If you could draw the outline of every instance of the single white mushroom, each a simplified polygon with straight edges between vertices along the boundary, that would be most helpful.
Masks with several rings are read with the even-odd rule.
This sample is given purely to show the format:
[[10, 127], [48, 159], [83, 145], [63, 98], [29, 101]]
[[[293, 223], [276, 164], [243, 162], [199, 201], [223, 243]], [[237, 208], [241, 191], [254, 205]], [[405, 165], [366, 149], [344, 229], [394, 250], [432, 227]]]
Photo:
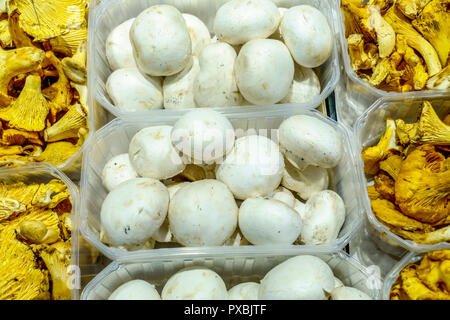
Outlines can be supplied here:
[[289, 90], [287, 95], [281, 101], [281, 103], [287, 103], [285, 104], [296, 103], [304, 103], [310, 101], [321, 94], [321, 86], [320, 81], [313, 69], [308, 68], [299, 66], [300, 65], [295, 64], [295, 69], [294, 78], [291, 86]]
[[108, 191], [112, 190], [123, 182], [133, 179], [138, 178], [138, 174], [137, 173], [132, 166], [130, 162], [128, 153], [115, 156], [108, 161], [105, 165], [102, 171], [102, 182], [105, 187]]
[[139, 178], [127, 181], [119, 185], [108, 194], [103, 203], [101, 209], [101, 224], [105, 232], [105, 235], [109, 243], [113, 246], [139, 245], [147, 242], [163, 223], [168, 211], [169, 201], [169, 193], [166, 187], [160, 182], [156, 180], [147, 178]]
[[113, 29], [108, 36], [105, 46], [105, 51], [107, 59], [111, 69], [114, 71], [118, 69], [136, 67], [136, 64], [134, 59], [133, 50], [130, 39], [130, 30], [135, 18], [132, 18], [122, 23]]
[[288, 49], [281, 41], [270, 39], [260, 39], [247, 42], [241, 49], [235, 63], [235, 75], [237, 85], [243, 97], [247, 100], [256, 105], [269, 105], [277, 103], [285, 97], [286, 97], [293, 82], [295, 69], [293, 61]]
[[247, 240], [254, 245], [290, 245], [299, 237], [302, 230], [302, 221], [300, 215], [291, 207], [282, 202], [277, 200], [258, 198], [249, 198], [242, 203], [239, 210], [239, 228]]
[[322, 167], [310, 166], [306, 167], [304, 170], [300, 170], [293, 166], [289, 161], [285, 161], [285, 168], [281, 184], [286, 188], [295, 192], [304, 200], [308, 200], [311, 196], [318, 192], [322, 191], [328, 188], [329, 182], [329, 177], [327, 169], [321, 168]]
[[248, 198], [263, 197], [268, 195], [274, 191], [280, 184], [284, 168], [284, 164], [283, 157], [279, 149], [278, 145], [271, 140], [263, 136], [252, 135], [242, 137], [236, 140], [234, 148], [227, 156], [223, 163], [218, 166], [216, 172], [216, 178], [227, 185], [237, 199], [244, 200]]
[[280, 14], [276, 5], [271, 0], [232, 0], [222, 5], [217, 11], [214, 23], [214, 31], [220, 41], [224, 41], [232, 45], [239, 45], [255, 39], [263, 39], [268, 37], [276, 31], [280, 22]]
[[170, 178], [182, 172], [186, 167], [181, 158], [172, 144], [171, 139], [172, 126], [155, 126], [142, 129], [132, 138], [129, 147], [129, 152], [130, 160], [134, 168], [140, 176], [161, 180]]
[[294, 208], [295, 211], [300, 214], [300, 215], [303, 220], [304, 212], [305, 212], [306, 204], [297, 199], [295, 199]]
[[302, 216], [303, 226], [301, 237], [301, 241], [305, 244], [321, 245], [330, 243], [337, 239], [339, 233], [345, 221], [346, 215], [345, 205], [341, 197], [333, 191], [327, 190], [314, 194], [307, 202]]
[[194, 96], [197, 106], [202, 107], [214, 107], [237, 106], [241, 105], [243, 99], [237, 87], [234, 72], [234, 66], [237, 55], [235, 49], [228, 44], [221, 42], [217, 42], [206, 46], [202, 51], [199, 57], [200, 71], [194, 83]]
[[343, 155], [343, 147], [340, 134], [330, 125], [323, 121], [311, 116], [303, 115], [295, 115], [283, 121], [279, 128], [279, 138], [280, 148], [286, 159], [298, 169], [303, 169], [310, 165], [325, 168], [333, 168], [338, 165]]
[[164, 108], [167, 109], [174, 109], [193, 108], [197, 107], [194, 97], [194, 82], [200, 71], [200, 65], [197, 57], [192, 56], [188, 65], [184, 70], [179, 73], [172, 76], [165, 77], [163, 84]]
[[184, 13], [182, 15], [185, 20], [191, 40], [192, 46], [192, 55], [199, 56], [204, 47], [205, 47], [211, 43], [211, 36], [209, 31], [206, 25], [197, 17], [193, 15]]
[[123, 284], [119, 287], [109, 296], [108, 300], [162, 300], [158, 292], [155, 288], [155, 286], [143, 280], [132, 280]]
[[162, 81], [160, 77], [151, 77], [143, 75], [137, 68], [125, 68], [114, 71], [107, 79], [106, 88], [107, 92], [113, 103], [116, 107], [125, 111], [133, 112], [146, 110], [161, 109], [163, 106], [163, 94], [161, 82]]
[[333, 35], [328, 20], [322, 12], [315, 8], [309, 5], [302, 5], [293, 7], [286, 11], [280, 26], [281, 32], [284, 41], [291, 53], [295, 61], [300, 65], [304, 67], [313, 68], [320, 66], [330, 57], [334, 46]]
[[185, 20], [180, 12], [174, 6], [166, 5], [154, 5], [140, 13], [136, 18], [130, 30], [130, 38], [133, 48], [134, 55], [137, 66], [144, 73], [153, 76], [170, 76], [182, 71], [187, 65], [191, 56], [192, 50], [191, 40]]
[[370, 296], [363, 292], [355, 288], [351, 287], [342, 286], [342, 287], [335, 288], [331, 293], [331, 299], [334, 300], [373, 300]]
[[293, 208], [295, 207], [295, 198], [291, 191], [283, 187], [279, 187], [266, 197], [266, 198], [280, 201]]
[[259, 300], [326, 300], [331, 292], [334, 288], [334, 278], [332, 270], [324, 261], [317, 257], [308, 255], [304, 255], [291, 258], [271, 269], [261, 281], [259, 292]]
[[258, 293], [260, 285], [261, 284], [259, 284], [255, 282], [245, 282], [237, 285], [236, 285], [228, 290], [228, 299], [231, 300], [258, 300]]
[[222, 159], [230, 152], [234, 145], [235, 139], [234, 129], [230, 121], [222, 113], [210, 109], [202, 108], [190, 111], [180, 117], [173, 127], [171, 136], [172, 142], [176, 149], [190, 159], [196, 164], [210, 164]]
[[228, 300], [228, 293], [224, 282], [220, 276], [215, 272], [204, 267], [194, 267], [192, 268], [185, 269], [178, 272], [169, 278], [164, 287], [161, 294], [162, 300]]
[[236, 229], [238, 217], [238, 208], [232, 194], [226, 186], [226, 185], [216, 180], [207, 179], [190, 183], [176, 192], [169, 206], [169, 212], [168, 216], [170, 229], [174, 237], [175, 241], [185, 246], [219, 246], [229, 239]]

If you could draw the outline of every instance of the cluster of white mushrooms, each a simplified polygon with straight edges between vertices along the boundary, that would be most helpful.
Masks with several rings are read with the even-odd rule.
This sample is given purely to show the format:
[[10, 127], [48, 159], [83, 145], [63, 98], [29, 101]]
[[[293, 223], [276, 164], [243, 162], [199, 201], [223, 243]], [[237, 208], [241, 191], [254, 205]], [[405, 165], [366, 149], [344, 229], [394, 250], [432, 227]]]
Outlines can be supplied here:
[[[222, 114], [211, 109], [200, 108], [187, 112], [172, 126], [165, 125], [148, 127], [137, 132], [130, 142], [128, 153], [115, 156], [106, 163], [102, 173], [103, 184], [109, 192], [104, 200], [101, 210], [101, 240], [113, 247], [129, 250], [154, 248], [155, 242], [163, 244], [173, 242], [183, 246], [260, 245], [289, 245], [293, 244], [314, 245], [328, 244], [336, 240], [345, 221], [346, 213], [344, 202], [336, 192], [329, 190], [328, 170], [337, 166], [341, 161], [343, 149], [340, 133], [324, 121], [309, 115], [295, 115], [283, 121], [273, 139], [252, 133], [238, 137], [230, 121]], [[280, 144], [275, 143], [277, 137]]]
[[112, 31], [106, 41], [105, 51], [112, 73], [107, 80], [106, 89], [114, 105], [125, 111], [138, 111], [156, 109], [173, 109], [203, 107], [218, 107], [248, 105], [269, 105], [279, 103], [301, 103], [309, 101], [321, 93], [321, 84], [313, 69], [325, 63], [332, 53], [333, 47], [332, 32], [326, 17], [317, 9], [308, 5], [295, 6], [289, 9], [279, 8], [270, 0], [231, 0], [218, 9], [214, 22], [214, 38], [200, 19], [190, 14], [183, 14], [175, 7], [168, 5], [155, 5], [145, 10], [135, 18], [125, 21]]
[[181, 270], [170, 277], [164, 286], [160, 294], [153, 284], [143, 280], [131, 280], [121, 285], [110, 295], [109, 300], [328, 300], [373, 300], [370, 296], [355, 288], [344, 285], [341, 280], [335, 277], [329, 265], [318, 257], [307, 255], [303, 255], [290, 258], [270, 270], [259, 283], [255, 282], [245, 282], [234, 286], [228, 290], [224, 281], [216, 272], [204, 267], [191, 267]]

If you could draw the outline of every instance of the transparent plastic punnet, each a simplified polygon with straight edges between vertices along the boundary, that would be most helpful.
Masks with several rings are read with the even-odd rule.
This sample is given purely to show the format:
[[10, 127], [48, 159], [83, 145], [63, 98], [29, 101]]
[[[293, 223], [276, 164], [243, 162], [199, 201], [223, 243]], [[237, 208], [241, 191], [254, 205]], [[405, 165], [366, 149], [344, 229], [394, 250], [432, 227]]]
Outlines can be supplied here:
[[8, 184], [13, 183], [22, 182], [26, 184], [35, 183], [47, 183], [51, 180], [58, 179], [65, 183], [68, 189], [72, 202], [72, 212], [70, 217], [72, 222], [71, 243], [71, 266], [74, 267], [67, 271], [71, 276], [69, 285], [71, 286], [72, 290], [71, 295], [73, 300], [78, 299], [80, 290], [79, 277], [80, 273], [79, 270], [79, 206], [80, 198], [78, 188], [68, 177], [51, 164], [41, 163], [39, 164], [31, 164], [12, 169], [6, 168], [0, 169], [0, 181]]
[[305, 114], [319, 119], [334, 127], [342, 137], [344, 151], [343, 158], [338, 166], [330, 172], [330, 188], [335, 190], [343, 199], [346, 210], [346, 220], [336, 240], [329, 244], [317, 246], [296, 245], [286, 246], [247, 246], [233, 247], [229, 246], [215, 247], [191, 247], [161, 248], [148, 250], [128, 251], [108, 246], [100, 241], [100, 234], [101, 228], [100, 215], [102, 204], [108, 192], [103, 186], [101, 177], [103, 168], [107, 161], [114, 156], [128, 152], [129, 144], [134, 135], [140, 130], [146, 127], [161, 125], [173, 125], [178, 117], [155, 118], [151, 117], [124, 120], [116, 119], [96, 133], [84, 158], [81, 192], [83, 200], [81, 211], [82, 220], [81, 225], [81, 232], [86, 240], [106, 256], [113, 260], [128, 257], [139, 256], [144, 253], [148, 256], [158, 256], [168, 254], [179, 254], [207, 252], [212, 253], [218, 252], [240, 253], [238, 252], [258, 253], [274, 250], [285, 252], [295, 252], [302, 248], [317, 248], [317, 250], [335, 250], [343, 248], [350, 240], [360, 225], [362, 218], [362, 209], [360, 201], [362, 195], [355, 168], [354, 150], [351, 144], [350, 131], [343, 125], [335, 122], [316, 111], [297, 112], [289, 108], [285, 110], [268, 112], [260, 114], [237, 114], [227, 115], [235, 130], [243, 129], [244, 131], [266, 129], [269, 138], [275, 139], [276, 130], [285, 119], [297, 114]]
[[362, 189], [362, 201], [370, 224], [376, 231], [378, 237], [389, 245], [393, 251], [397, 251], [394, 247], [399, 246], [411, 251], [420, 253], [438, 249], [450, 248], [450, 242], [444, 242], [432, 245], [419, 244], [410, 240], [405, 240], [391, 232], [388, 228], [377, 219], [373, 213], [371, 208], [371, 204], [366, 187], [373, 179], [366, 177], [364, 173], [364, 166], [361, 153], [366, 148], [377, 144], [381, 135], [386, 131], [386, 119], [402, 119], [407, 123], [415, 123], [420, 115], [423, 101], [429, 101], [441, 119], [450, 112], [450, 100], [437, 93], [418, 99], [406, 99], [402, 97], [381, 98], [356, 121], [354, 129], [355, 142], [357, 154], [357, 161], [360, 183]]
[[[181, 12], [195, 15], [203, 21], [211, 32], [214, 20], [217, 9], [228, 0], [212, 0], [208, 1], [194, 0], [109, 0], [104, 2], [96, 8], [95, 17], [92, 26], [92, 38], [89, 54], [94, 67], [89, 70], [89, 92], [94, 93], [98, 102], [111, 113], [117, 117], [122, 118], [135, 115], [142, 116], [148, 114], [155, 116], [180, 114], [181, 110], [167, 110], [163, 109], [134, 112], [128, 112], [114, 106], [106, 90], [106, 82], [111, 72], [105, 53], [105, 42], [110, 32], [117, 26], [123, 22], [138, 15], [144, 10], [153, 5], [160, 4], [168, 4], [177, 7]], [[331, 93], [335, 89], [339, 76], [337, 40], [331, 56], [322, 66], [314, 69], [319, 78], [322, 90], [321, 94], [308, 102], [299, 104], [290, 104], [291, 109], [304, 110], [317, 108]], [[333, 9], [329, 1], [309, 0], [274, 0], [279, 7], [290, 7], [305, 4], [311, 5], [319, 9], [328, 19], [333, 35], [335, 32], [332, 21], [334, 16]], [[282, 104], [267, 106], [239, 106], [240, 112], [267, 111], [284, 105]], [[234, 107], [214, 108], [222, 112], [227, 112]]]
[[81, 298], [83, 300], [107, 300], [112, 292], [127, 281], [138, 279], [147, 281], [155, 285], [159, 293], [169, 278], [178, 271], [184, 268], [194, 266], [202, 266], [212, 269], [222, 277], [228, 289], [240, 283], [252, 281], [257, 283], [275, 266], [292, 257], [299, 255], [313, 255], [319, 257], [328, 264], [333, 271], [334, 275], [346, 285], [363, 291], [374, 299], [379, 299], [382, 285], [381, 280], [371, 273], [362, 265], [343, 251], [330, 253], [307, 249], [294, 254], [287, 254], [270, 251], [257, 255], [240, 254], [242, 255], [217, 253], [212, 255], [196, 255], [148, 258], [143, 256], [120, 262], [113, 262], [92, 280], [84, 289]]
[[412, 263], [416, 263], [420, 261], [423, 257], [423, 255], [412, 252], [410, 252], [401, 259], [392, 269], [386, 276], [384, 280], [381, 294], [383, 300], [390, 300], [390, 293], [391, 289], [395, 284], [400, 273], [403, 268]]
[[[421, 97], [433, 96], [438, 94], [444, 97], [450, 97], [450, 90], [430, 90], [414, 91], [402, 93], [396, 92], [390, 92], [378, 89], [367, 82], [360, 78], [352, 68], [348, 51], [348, 46], [345, 34], [344, 15], [340, 8], [341, 0], [331, 2], [335, 9], [336, 14], [335, 27], [338, 33], [339, 43], [341, 50], [341, 59], [346, 75], [341, 77], [343, 81], [339, 85], [342, 92], [342, 101], [338, 101], [337, 105], [338, 117], [347, 117], [347, 112], [356, 113], [360, 115], [374, 103], [378, 99], [384, 97], [390, 97], [402, 99], [417, 99]], [[361, 2], [368, 2], [361, 0]], [[340, 103], [344, 101], [347, 103]]]

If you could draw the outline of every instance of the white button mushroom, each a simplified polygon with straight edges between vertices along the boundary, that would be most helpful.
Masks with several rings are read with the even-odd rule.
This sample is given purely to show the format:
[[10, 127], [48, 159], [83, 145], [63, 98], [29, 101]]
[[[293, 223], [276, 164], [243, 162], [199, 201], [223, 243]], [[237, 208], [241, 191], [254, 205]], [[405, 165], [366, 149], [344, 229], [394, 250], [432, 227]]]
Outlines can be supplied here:
[[370, 296], [363, 292], [357, 289], [356, 288], [343, 286], [344, 287], [339, 287], [334, 289], [331, 294], [331, 299], [334, 300], [373, 300]]
[[194, 97], [194, 82], [200, 70], [199, 62], [197, 57], [192, 56], [188, 65], [182, 72], [172, 76], [165, 77], [163, 84], [164, 108], [169, 109], [194, 108], [197, 106]]
[[237, 55], [235, 49], [226, 43], [218, 42], [209, 45], [203, 49], [199, 57], [200, 71], [194, 83], [194, 95], [197, 106], [202, 107], [215, 107], [236, 106], [240, 105], [242, 101], [242, 97], [237, 87], [234, 72], [234, 66]]
[[282, 202], [277, 200], [258, 198], [249, 198], [242, 203], [239, 210], [239, 228], [247, 240], [254, 245], [291, 245], [299, 236], [302, 229], [302, 221], [300, 216], [293, 208], [288, 206]]
[[171, 137], [172, 126], [155, 126], [142, 129], [132, 138], [129, 147], [129, 152], [130, 160], [134, 168], [140, 176], [144, 177], [153, 178], [158, 180], [171, 178], [180, 173], [185, 169], [185, 165], [172, 144]]
[[248, 198], [263, 197], [268, 195], [276, 189], [280, 184], [284, 169], [284, 163], [283, 158], [278, 146], [271, 140], [263, 136], [252, 135], [239, 138], [236, 140], [234, 148], [227, 156], [223, 163], [218, 166], [216, 172], [216, 179], [225, 183], [237, 199], [244, 200]]
[[143, 280], [132, 280], [123, 284], [114, 291], [107, 300], [162, 300], [159, 294], [153, 285]]
[[333, 273], [329, 266], [324, 261], [314, 256], [304, 255], [291, 258], [271, 269], [261, 281], [259, 292], [259, 299], [264, 300], [326, 300], [329, 294], [334, 289], [334, 278]]
[[294, 210], [298, 213], [299, 213], [302, 219], [303, 219], [304, 211], [306, 207], [306, 204], [302, 202], [297, 199], [295, 199], [294, 206]]
[[195, 267], [180, 271], [172, 276], [167, 282], [164, 287], [161, 294], [162, 300], [228, 300], [228, 295], [227, 290], [224, 282], [220, 276], [215, 272], [203, 267]]
[[136, 18], [130, 30], [130, 38], [133, 48], [135, 60], [139, 69], [144, 73], [153, 76], [168, 76], [173, 75], [185, 69], [191, 56], [192, 50], [191, 40], [186, 23], [181, 13], [175, 7], [168, 5], [155, 5], [141, 12]]
[[320, 81], [313, 69], [302, 67], [296, 64], [295, 69], [294, 79], [292, 84], [287, 95], [281, 101], [281, 103], [304, 103], [312, 100], [321, 93], [321, 88]]
[[137, 178], [123, 183], [118, 186], [107, 195], [102, 205], [101, 212], [101, 224], [105, 231], [107, 240], [111, 245], [116, 246], [138, 245], [144, 243], [151, 238], [163, 223], [166, 217], [169, 204], [169, 194], [167, 188], [160, 182], [154, 179], [142, 178]]
[[108, 191], [112, 190], [116, 187], [123, 182], [133, 179], [138, 178], [138, 175], [132, 166], [130, 162], [128, 153], [115, 156], [108, 161], [104, 167], [102, 171], [102, 180], [103, 184]]
[[286, 97], [293, 82], [295, 68], [294, 63], [288, 49], [281, 41], [270, 39], [259, 39], [247, 42], [241, 49], [235, 63], [235, 75], [237, 85], [243, 97], [247, 100], [256, 105], [267, 105], [274, 104]]
[[124, 22], [112, 30], [108, 37], [106, 41], [105, 50], [106, 56], [110, 67], [113, 71], [119, 69], [132, 67], [136, 67], [136, 64], [134, 58], [132, 45], [131, 44], [129, 35], [131, 27], [135, 19], [135, 17]]
[[277, 7], [271, 0], [231, 0], [220, 7], [217, 12], [214, 22], [214, 30], [219, 40], [224, 41], [232, 45], [239, 45], [255, 39], [263, 39], [268, 37], [276, 31], [280, 22], [280, 15]]
[[330, 125], [319, 119], [305, 115], [295, 115], [283, 121], [279, 128], [279, 141], [281, 150], [289, 162], [299, 169], [303, 169], [310, 165], [325, 168], [335, 168], [339, 163], [343, 154], [343, 148], [340, 134]]
[[295, 198], [291, 191], [283, 187], [280, 187], [266, 197], [267, 198], [276, 200], [280, 201], [284, 203], [290, 207], [294, 208], [295, 204]]
[[222, 114], [214, 110], [202, 108], [193, 110], [185, 114], [174, 124], [171, 136], [172, 142], [176, 149], [192, 160], [197, 164], [201, 164], [205, 163], [210, 164], [223, 158], [226, 154], [230, 152], [234, 145], [235, 139], [234, 129], [230, 121]]
[[163, 95], [161, 83], [161, 78], [145, 76], [136, 68], [126, 68], [116, 70], [107, 78], [106, 89], [110, 98], [115, 106], [123, 110], [132, 112], [146, 110], [161, 109], [163, 106]]
[[301, 236], [301, 241], [305, 244], [312, 244], [316, 245], [327, 244], [337, 239], [339, 232], [345, 221], [346, 214], [344, 202], [338, 194], [329, 190], [328, 190], [315, 193], [306, 203], [306, 207], [302, 216], [303, 228]]
[[258, 293], [260, 285], [261, 284], [259, 284], [255, 282], [245, 282], [237, 285], [229, 289], [228, 293], [229, 299], [230, 300], [258, 300]]
[[219, 181], [207, 179], [205, 180], [197, 181], [183, 187], [176, 192], [169, 206], [169, 212], [168, 216], [170, 229], [176, 241], [185, 246], [215, 246], [222, 245], [234, 232], [237, 226], [238, 214], [238, 208], [232, 194], [226, 186]]
[[181, 14], [185, 20], [191, 40], [192, 46], [192, 55], [199, 56], [204, 47], [205, 47], [211, 43], [211, 36], [209, 31], [206, 25], [197, 17], [193, 15], [189, 14]]
[[281, 184], [286, 188], [295, 192], [304, 200], [308, 200], [311, 196], [318, 192], [322, 191], [328, 188], [329, 182], [329, 177], [327, 169], [319, 167], [313, 166], [309, 166], [302, 170], [295, 168], [289, 161], [285, 161], [285, 169], [282, 180]]
[[281, 32], [285, 43], [289, 49], [294, 59], [299, 65], [310, 68], [315, 68], [325, 63], [332, 53], [333, 47], [333, 35], [327, 19], [324, 14], [314, 7], [307, 5], [302, 5], [293, 7], [286, 11], [280, 26]]

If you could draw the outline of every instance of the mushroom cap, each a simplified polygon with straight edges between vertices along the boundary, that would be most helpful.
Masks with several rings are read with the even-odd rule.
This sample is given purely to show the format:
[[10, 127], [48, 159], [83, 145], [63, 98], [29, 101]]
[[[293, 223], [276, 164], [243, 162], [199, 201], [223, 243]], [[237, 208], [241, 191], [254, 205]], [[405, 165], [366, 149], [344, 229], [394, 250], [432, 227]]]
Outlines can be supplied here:
[[285, 161], [285, 169], [282, 180], [281, 184], [285, 187], [297, 193], [302, 199], [307, 200], [314, 194], [318, 192], [322, 191], [328, 188], [329, 182], [329, 177], [327, 169], [319, 167], [313, 166], [309, 166], [302, 170], [295, 168], [289, 161]]
[[102, 172], [102, 180], [103, 184], [108, 191], [112, 190], [123, 182], [133, 179], [138, 178], [138, 175], [131, 164], [128, 153], [126, 153], [115, 156], [108, 161], [105, 165]]
[[155, 286], [143, 280], [132, 280], [123, 284], [114, 291], [107, 300], [162, 300], [159, 294], [155, 288]]
[[228, 295], [225, 283], [217, 273], [204, 267], [195, 267], [193, 268], [185, 269], [178, 272], [169, 278], [164, 287], [161, 296], [163, 300], [228, 300]]
[[321, 93], [321, 87], [320, 80], [316, 74], [313, 69], [308, 68], [300, 66], [297, 64], [295, 64], [295, 68], [294, 79], [288, 93], [280, 102], [288, 104], [291, 103], [304, 103], [310, 101]]
[[153, 76], [171, 76], [183, 70], [188, 63], [191, 56], [192, 50], [191, 40], [185, 20], [180, 12], [174, 6], [166, 5], [154, 5], [140, 13], [136, 18], [130, 30], [130, 38], [133, 48], [134, 55], [137, 66], [144, 73]]
[[158, 180], [171, 178], [182, 172], [186, 166], [181, 158], [172, 144], [171, 139], [172, 126], [154, 126], [145, 128], [139, 131], [132, 139], [129, 146], [129, 151], [130, 161], [138, 174], [143, 177], [153, 178]]
[[270, 39], [260, 39], [247, 42], [241, 49], [235, 63], [235, 72], [236, 82], [242, 96], [250, 102], [256, 105], [269, 105], [274, 104], [282, 100], [288, 93], [293, 81], [295, 68], [294, 63], [288, 49], [281, 41]]
[[222, 164], [217, 167], [216, 178], [225, 183], [237, 199], [242, 200], [255, 197], [266, 196], [275, 190], [280, 184], [284, 168], [284, 164], [283, 157], [279, 149], [278, 145], [271, 140], [263, 136], [252, 135], [243, 137], [236, 140], [235, 145]]
[[195, 164], [211, 163], [222, 158], [234, 147], [235, 135], [233, 127], [230, 121], [222, 114], [214, 110], [202, 108], [193, 110], [183, 115], [174, 125], [171, 136], [172, 142], [176, 149], [191, 159], [193, 159]]
[[237, 285], [236, 285], [228, 290], [228, 299], [231, 300], [258, 300], [258, 295], [260, 284], [255, 282], [245, 282]]
[[334, 300], [373, 300], [370, 296], [363, 292], [355, 288], [351, 287], [341, 286], [343, 287], [338, 287], [334, 289], [331, 293], [331, 299]]
[[279, 137], [280, 149], [290, 163], [296, 167], [302, 169], [309, 165], [318, 166], [324, 168], [335, 168], [339, 163], [343, 154], [343, 148], [340, 134], [330, 125], [319, 119], [305, 115], [295, 115], [283, 121], [279, 128]]
[[130, 18], [132, 19], [127, 20], [116, 27], [111, 31], [107, 38], [105, 46], [105, 51], [107, 59], [111, 69], [114, 71], [118, 69], [133, 67], [137, 67], [134, 59], [133, 50], [130, 39], [130, 30], [135, 18]]
[[162, 224], [166, 217], [169, 204], [169, 193], [166, 187], [160, 182], [156, 180], [147, 178], [137, 178], [123, 183], [118, 186], [109, 193], [102, 204], [101, 213], [101, 224], [105, 231], [109, 243], [114, 246], [129, 246], [142, 244], [149, 240]]
[[345, 205], [341, 197], [333, 191], [329, 190], [325, 190], [314, 194], [307, 202], [302, 216], [303, 226], [301, 237], [301, 241], [306, 244], [313, 244], [317, 245], [330, 243], [336, 239], [345, 221], [346, 214]]
[[255, 245], [288, 245], [293, 243], [300, 235], [302, 228], [302, 221], [300, 215], [291, 207], [282, 202], [277, 200], [258, 198], [249, 198], [242, 203], [239, 210], [239, 228], [246, 239], [251, 243]]
[[259, 292], [259, 299], [264, 300], [327, 300], [327, 294], [334, 289], [334, 276], [330, 267], [321, 259], [314, 256], [306, 255], [302, 255], [291, 258], [271, 269], [261, 281]]
[[120, 109], [131, 112], [147, 110], [160, 109], [163, 107], [163, 95], [160, 77], [151, 77], [143, 75], [137, 68], [134, 67], [130, 68], [125, 68], [116, 70], [107, 78], [106, 89], [110, 98], [115, 106]]
[[332, 53], [334, 43], [331, 29], [327, 19], [323, 13], [317, 9], [309, 5], [299, 5], [291, 8], [285, 12], [280, 27], [284, 42], [289, 49], [294, 59], [299, 65], [310, 68], [315, 68], [325, 63]]
[[276, 5], [271, 0], [232, 0], [222, 5], [217, 11], [214, 23], [214, 31], [220, 41], [224, 41], [232, 45], [239, 45], [255, 39], [263, 39], [268, 37], [276, 31], [280, 22], [280, 14]]
[[190, 184], [183, 187], [175, 193], [170, 203], [168, 216], [169, 220], [170, 229], [176, 241], [185, 246], [215, 246], [222, 245], [232, 235], [236, 228], [238, 217], [238, 208], [232, 194], [226, 186], [226, 185], [216, 180], [206, 179], [190, 183]]
[[204, 47], [211, 43], [211, 36], [209, 30], [205, 24], [197, 17], [193, 15], [184, 13], [182, 15], [185, 20], [191, 40], [192, 46], [192, 55], [199, 56]]
[[295, 198], [291, 191], [283, 187], [278, 187], [275, 191], [268, 195], [266, 198], [280, 201], [284, 203], [290, 207], [294, 208], [295, 204]]

